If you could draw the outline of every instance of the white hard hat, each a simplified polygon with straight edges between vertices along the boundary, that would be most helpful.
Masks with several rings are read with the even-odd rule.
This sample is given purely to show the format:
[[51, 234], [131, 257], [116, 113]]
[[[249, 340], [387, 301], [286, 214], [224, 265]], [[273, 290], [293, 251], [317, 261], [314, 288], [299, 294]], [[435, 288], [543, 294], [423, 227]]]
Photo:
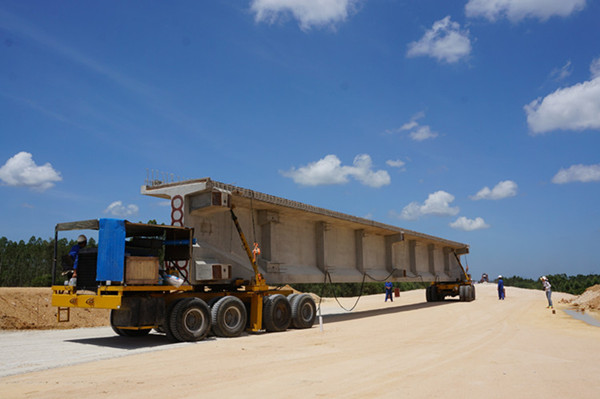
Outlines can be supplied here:
[[502, 275], [499, 275], [498, 278], [502, 278]]
[[77, 239], [77, 242], [80, 243], [87, 242], [87, 239], [85, 235], [79, 235]]
[[547, 280], [547, 277], [545, 276], [543, 276], [539, 279], [543, 280]]

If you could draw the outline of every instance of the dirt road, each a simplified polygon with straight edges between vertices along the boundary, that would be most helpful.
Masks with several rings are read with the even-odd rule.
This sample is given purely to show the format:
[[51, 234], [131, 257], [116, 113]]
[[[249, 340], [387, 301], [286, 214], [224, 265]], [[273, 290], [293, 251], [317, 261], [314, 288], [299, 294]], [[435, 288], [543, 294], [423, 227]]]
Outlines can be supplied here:
[[[211, 339], [193, 344], [178, 344], [163, 350], [79, 364], [0, 378], [0, 390], [3, 398], [50, 398], [81, 397], [90, 398], [117, 397], [126, 399], [160, 397], [196, 398], [263, 397], [310, 398], [421, 398], [444, 397], [480, 398], [596, 398], [600, 389], [600, 362], [600, 329], [574, 319], [559, 310], [554, 315], [545, 307], [544, 292], [508, 287], [506, 301], [498, 301], [494, 285], [477, 285], [478, 299], [473, 303], [449, 302], [430, 304], [424, 302], [424, 290], [405, 292], [392, 303], [383, 303], [383, 295], [362, 298], [354, 313], [324, 316], [323, 332], [318, 325], [308, 330], [293, 330], [275, 334], [247, 335], [232, 339]], [[86, 346], [96, 346], [101, 352], [115, 349], [104, 339], [71, 342], [72, 357], [84, 356]], [[159, 336], [148, 336], [147, 343], [164, 349]], [[335, 304], [329, 301], [322, 306], [330, 312]], [[555, 302], [568, 295], [554, 293]], [[353, 299], [345, 299], [344, 304], [351, 307]], [[142, 348], [144, 340], [134, 344]]]

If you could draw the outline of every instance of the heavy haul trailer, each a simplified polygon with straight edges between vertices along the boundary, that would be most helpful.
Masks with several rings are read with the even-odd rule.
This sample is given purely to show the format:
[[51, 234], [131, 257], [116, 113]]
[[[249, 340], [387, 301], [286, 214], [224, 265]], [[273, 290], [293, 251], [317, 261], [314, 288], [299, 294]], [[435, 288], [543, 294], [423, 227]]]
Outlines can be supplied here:
[[[465, 244], [301, 203], [204, 178], [168, 184], [157, 180], [148, 180], [141, 190], [142, 194], [167, 199], [171, 204], [171, 224], [193, 226], [198, 244], [193, 250], [193, 259], [208, 259], [212, 262], [232, 264], [233, 275], [249, 278], [255, 273], [248, 265], [243, 249], [232, 239], [236, 234], [226, 210], [233, 206], [243, 228], [253, 242], [258, 243], [261, 251], [256, 261], [261, 274], [270, 284], [319, 283], [326, 280], [334, 282], [361, 282], [366, 278], [375, 281], [409, 281], [432, 282], [426, 293], [427, 301], [438, 301], [450, 296], [458, 296], [462, 302], [475, 299], [475, 290], [470, 277], [461, 264], [459, 257], [469, 252], [469, 247]], [[193, 267], [182, 271], [189, 274], [191, 279], [196, 278]]]
[[[79, 250], [76, 285], [53, 285], [52, 305], [58, 307], [58, 321], [68, 321], [71, 307], [111, 309], [110, 322], [113, 329], [119, 335], [133, 337], [147, 335], [153, 328], [165, 333], [172, 341], [197, 341], [203, 339], [211, 330], [214, 335], [225, 337], [239, 336], [245, 329], [252, 331], [283, 331], [289, 327], [308, 328], [313, 325], [316, 313], [315, 303], [308, 294], [294, 294], [289, 290], [270, 289], [256, 268], [243, 232], [239, 229], [240, 236], [252, 264], [257, 272], [251, 280], [231, 279], [224, 275], [214, 278], [207, 276], [231, 269], [229, 265], [197, 263], [196, 270], [198, 276], [206, 276], [205, 280], [195, 279], [192, 285], [187, 278], [184, 283], [167, 273], [178, 268], [182, 269], [192, 261], [193, 228], [143, 224], [114, 219], [102, 219], [58, 224], [54, 232], [57, 239], [59, 231], [74, 230], [98, 230], [98, 247]], [[230, 210], [234, 225], [239, 228], [235, 214]], [[57, 257], [55, 252], [55, 269]]]
[[[56, 235], [61, 230], [95, 229], [100, 231], [97, 258], [90, 259], [87, 275], [84, 255], [76, 287], [53, 286], [53, 305], [59, 307], [58, 318], [68, 319], [70, 307], [111, 308], [111, 325], [118, 334], [131, 336], [146, 335], [153, 327], [162, 330], [173, 340], [190, 341], [202, 339], [210, 328], [217, 336], [237, 336], [246, 328], [250, 331], [283, 331], [290, 325], [300, 328], [312, 327], [315, 317], [315, 303], [308, 294], [294, 295], [290, 291], [269, 289], [266, 280], [271, 284], [361, 282], [367, 278], [374, 281], [409, 281], [432, 282], [426, 291], [426, 301], [439, 301], [448, 296], [458, 296], [462, 302], [475, 299], [475, 290], [470, 277], [461, 265], [460, 256], [469, 252], [468, 245], [340, 213], [218, 182], [207, 178], [175, 183], [150, 181], [140, 189], [143, 194], [171, 200], [171, 226], [145, 225], [107, 219], [56, 225]], [[161, 283], [156, 270], [175, 271], [185, 282], [180, 288]], [[251, 236], [254, 245], [251, 251], [241, 228]], [[140, 263], [153, 264], [151, 270], [143, 267]], [[135, 274], [149, 272], [150, 276]]]

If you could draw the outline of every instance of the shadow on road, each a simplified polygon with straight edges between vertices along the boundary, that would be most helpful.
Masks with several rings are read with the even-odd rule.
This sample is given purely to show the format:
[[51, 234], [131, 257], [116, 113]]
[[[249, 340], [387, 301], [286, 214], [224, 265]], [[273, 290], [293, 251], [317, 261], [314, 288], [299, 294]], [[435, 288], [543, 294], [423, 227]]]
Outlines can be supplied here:
[[159, 334], [152, 334], [142, 337], [125, 337], [116, 335], [109, 337], [86, 338], [67, 340], [67, 342], [99, 346], [108, 347], [119, 349], [130, 350], [158, 347], [175, 344], [167, 339], [165, 335]]
[[444, 300], [446, 301], [434, 302], [426, 302], [408, 305], [399, 306], [381, 309], [377, 309], [364, 311], [360, 311], [337, 314], [323, 315], [323, 320], [328, 323], [344, 321], [389, 314], [399, 313], [409, 311], [440, 306], [452, 303], [459, 302], [454, 300]]

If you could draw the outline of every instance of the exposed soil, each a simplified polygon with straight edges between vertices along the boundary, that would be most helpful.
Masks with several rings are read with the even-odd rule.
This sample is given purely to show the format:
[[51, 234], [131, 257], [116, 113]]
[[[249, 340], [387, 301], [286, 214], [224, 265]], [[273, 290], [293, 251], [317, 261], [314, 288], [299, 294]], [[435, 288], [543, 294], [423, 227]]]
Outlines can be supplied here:
[[23, 288], [3, 287], [0, 290], [0, 330], [47, 329], [60, 329], [105, 326], [109, 325], [109, 310], [101, 309], [94, 309], [72, 308], [70, 312], [70, 323], [58, 323], [57, 318], [57, 308], [51, 305], [52, 290], [50, 288], [28, 287]]
[[600, 311], [600, 285], [595, 285], [590, 287], [581, 295], [566, 303], [569, 303], [580, 310], [585, 310]]

